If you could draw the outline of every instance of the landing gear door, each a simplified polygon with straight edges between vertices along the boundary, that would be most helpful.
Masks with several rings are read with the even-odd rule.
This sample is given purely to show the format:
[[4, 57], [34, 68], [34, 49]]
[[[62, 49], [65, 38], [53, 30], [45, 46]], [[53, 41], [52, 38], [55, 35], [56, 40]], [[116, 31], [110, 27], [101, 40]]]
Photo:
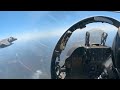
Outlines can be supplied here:
[[112, 47], [113, 53], [113, 63], [116, 68], [120, 69], [120, 26], [119, 29], [114, 39]]

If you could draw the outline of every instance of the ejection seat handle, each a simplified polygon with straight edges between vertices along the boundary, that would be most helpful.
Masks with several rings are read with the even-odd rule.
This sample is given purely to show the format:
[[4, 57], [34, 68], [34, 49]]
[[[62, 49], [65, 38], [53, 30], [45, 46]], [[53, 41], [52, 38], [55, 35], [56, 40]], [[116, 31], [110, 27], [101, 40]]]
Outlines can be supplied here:
[[105, 46], [103, 45], [105, 45], [108, 34], [104, 32], [102, 34], [101, 41], [101, 45]]

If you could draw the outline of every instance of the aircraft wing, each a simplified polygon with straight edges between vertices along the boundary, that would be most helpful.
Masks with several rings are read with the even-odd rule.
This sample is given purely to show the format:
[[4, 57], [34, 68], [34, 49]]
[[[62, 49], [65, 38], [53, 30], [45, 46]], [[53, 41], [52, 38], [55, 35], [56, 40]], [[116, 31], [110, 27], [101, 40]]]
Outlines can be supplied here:
[[1, 41], [0, 40], [0, 45], [10, 45], [11, 43], [7, 41], [9, 40], [6, 39]]

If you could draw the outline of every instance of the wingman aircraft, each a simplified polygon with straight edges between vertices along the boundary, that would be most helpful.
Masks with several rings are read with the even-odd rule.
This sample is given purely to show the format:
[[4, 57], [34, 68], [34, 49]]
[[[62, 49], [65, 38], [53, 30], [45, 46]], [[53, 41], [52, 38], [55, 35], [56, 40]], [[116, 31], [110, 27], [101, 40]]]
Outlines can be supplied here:
[[[61, 37], [55, 47], [53, 53], [51, 61], [51, 78], [54, 79], [120, 79], [120, 22], [117, 20], [113, 18], [104, 16], [93, 16], [95, 17], [90, 17], [82, 20], [78, 22], [69, 28]], [[61, 60], [60, 56], [63, 51], [64, 50], [65, 50], [67, 43], [70, 37], [73, 33], [75, 30], [86, 28], [86, 25], [91, 23], [95, 23], [98, 22], [107, 23], [114, 26], [118, 28], [118, 30], [113, 42], [112, 47], [107, 46], [106, 43], [108, 33], [104, 32], [101, 34], [101, 43], [90, 43], [90, 40], [91, 34], [88, 30], [86, 33], [84, 46], [79, 46], [75, 48], [73, 49], [75, 50], [68, 50], [72, 52], [68, 58], [66, 58], [64, 64], [61, 66], [60, 64]]]
[[0, 40], [0, 48], [4, 48], [13, 44], [12, 42], [16, 40], [17, 40], [17, 38], [11, 37], [8, 38]]

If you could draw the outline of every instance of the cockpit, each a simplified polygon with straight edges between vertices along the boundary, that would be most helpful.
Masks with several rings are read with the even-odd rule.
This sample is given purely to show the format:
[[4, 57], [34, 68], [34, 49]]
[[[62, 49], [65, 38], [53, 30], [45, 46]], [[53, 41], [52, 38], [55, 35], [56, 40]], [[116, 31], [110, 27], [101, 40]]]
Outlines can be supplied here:
[[68, 79], [73, 79], [77, 78], [82, 79], [82, 78], [84, 79], [89, 78], [87, 79], [92, 78], [90, 79], [94, 78], [97, 78], [97, 75], [99, 78], [99, 76], [102, 72], [104, 67], [103, 63], [105, 63], [107, 59], [111, 56], [111, 47], [106, 46], [105, 43], [108, 35], [107, 33], [103, 31], [98, 31], [96, 34], [96, 31], [88, 31], [86, 32], [85, 41], [85, 45], [80, 47], [75, 48], [77, 49], [71, 50], [73, 51], [71, 55], [65, 60], [66, 76], [65, 78]]
[[[51, 63], [51, 76], [52, 78], [61, 79], [88, 79], [113, 78], [118, 78], [118, 74], [116, 73], [117, 71], [114, 64], [118, 65], [120, 65], [115, 63], [118, 61], [117, 57], [115, 53], [120, 54], [116, 51], [120, 50], [116, 48], [119, 48], [119, 43], [118, 41], [120, 40], [119, 36], [119, 32], [117, 32], [117, 34], [113, 41], [113, 43], [112, 47], [106, 45], [107, 38], [109, 35], [105, 31], [99, 30], [94, 30], [86, 31], [85, 37], [85, 41], [84, 45], [80, 45], [80, 46], [69, 49], [67, 56], [68, 56], [65, 60], [64, 64], [61, 66], [60, 67], [61, 58], [60, 56], [62, 52], [65, 48], [68, 41], [70, 37], [73, 33], [74, 31], [78, 31], [79, 28], [80, 30], [85, 28], [87, 24], [95, 22], [103, 22], [111, 24], [115, 26], [119, 29], [120, 23], [114, 19], [108, 17], [100, 16], [94, 16], [96, 17], [92, 17], [85, 19], [82, 20], [70, 27], [62, 36], [58, 42], [54, 50]], [[69, 32], [71, 33], [68, 33]]]

